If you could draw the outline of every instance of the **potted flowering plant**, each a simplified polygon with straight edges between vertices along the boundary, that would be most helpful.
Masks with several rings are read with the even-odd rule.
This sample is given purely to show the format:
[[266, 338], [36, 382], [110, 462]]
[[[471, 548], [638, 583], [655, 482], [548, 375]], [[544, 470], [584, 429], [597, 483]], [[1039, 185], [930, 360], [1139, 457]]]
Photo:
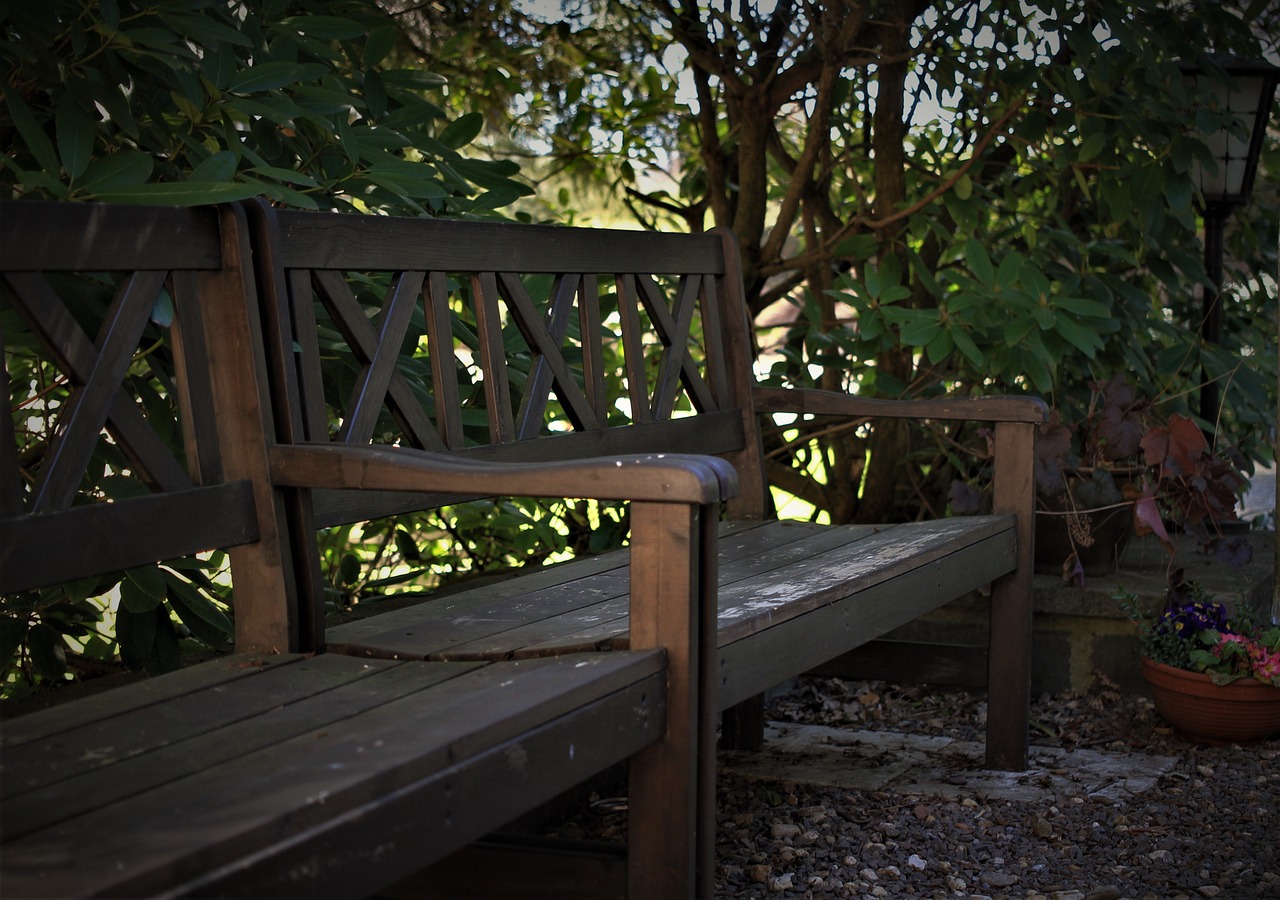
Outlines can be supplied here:
[[1280, 733], [1280, 626], [1260, 627], [1245, 613], [1231, 612], [1225, 604], [1207, 595], [1178, 570], [1171, 578], [1165, 609], [1152, 621], [1137, 615], [1143, 671], [1159, 713], [1181, 734], [1199, 742], [1222, 743], [1264, 739]]

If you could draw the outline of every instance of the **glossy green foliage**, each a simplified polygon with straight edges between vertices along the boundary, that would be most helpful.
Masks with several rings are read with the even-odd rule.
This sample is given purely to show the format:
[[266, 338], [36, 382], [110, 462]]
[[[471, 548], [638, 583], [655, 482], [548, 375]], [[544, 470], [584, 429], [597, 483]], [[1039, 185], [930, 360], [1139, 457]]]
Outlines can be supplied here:
[[216, 0], [109, 0], [92, 4], [71, 0], [5, 6], [0, 61], [6, 74], [0, 136], [4, 152], [0, 188], [14, 195], [34, 193], [57, 199], [199, 204], [263, 195], [290, 206], [444, 214], [483, 213], [505, 205], [528, 191], [513, 179], [515, 164], [468, 158], [460, 152], [478, 132], [477, 116], [448, 117], [437, 102], [442, 79], [425, 71], [386, 65], [397, 39], [395, 22], [367, 0], [326, 0], [310, 3], [270, 0], [227, 3]]

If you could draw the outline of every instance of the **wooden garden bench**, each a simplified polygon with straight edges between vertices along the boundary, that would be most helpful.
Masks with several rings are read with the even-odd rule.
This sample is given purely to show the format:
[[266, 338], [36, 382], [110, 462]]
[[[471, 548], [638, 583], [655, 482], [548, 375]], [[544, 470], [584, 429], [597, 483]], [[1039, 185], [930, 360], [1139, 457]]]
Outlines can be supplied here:
[[[137, 645], [140, 628], [159, 645], [178, 645], [164, 600], [194, 609], [179, 577], [190, 566], [157, 571], [152, 564], [226, 548], [234, 586], [235, 654], [3, 722], [0, 741], [0, 887], [4, 897], [122, 895], [368, 896], [628, 758], [637, 784], [631, 795], [630, 896], [668, 897], [708, 893], [710, 870], [695, 874], [696, 853], [708, 853], [709, 830], [694, 823], [708, 811], [709, 723], [698, 718], [700, 610], [710, 596], [715, 510], [734, 485], [728, 466], [701, 457], [497, 466], [483, 475], [491, 490], [633, 500], [634, 568], [647, 574], [630, 591], [631, 649], [519, 660], [378, 660], [320, 651], [313, 577], [319, 566], [304, 487], [350, 487], [363, 477], [424, 479], [443, 491], [473, 491], [478, 463], [461, 460], [427, 468], [401, 452], [361, 449], [356, 456], [291, 447], [287, 415], [278, 446], [266, 386], [248, 234], [241, 207], [185, 209], [11, 202], [0, 204], [0, 325], [6, 350], [0, 389], [34, 352], [58, 368], [58, 378], [33, 380], [21, 415], [0, 415], [0, 593], [41, 613], [133, 572], [121, 616]], [[29, 418], [57, 417], [47, 444], [16, 443]], [[52, 585], [88, 580], [65, 593]]]
[[[828, 392], [771, 388], [756, 382], [737, 246], [728, 232], [690, 235], [279, 211], [258, 203], [250, 207], [282, 451], [272, 468], [275, 483], [318, 489], [298, 494], [293, 520], [318, 528], [507, 493], [497, 478], [504, 462], [542, 460], [599, 477], [602, 497], [623, 493], [606, 487], [627, 469], [598, 462], [617, 453], [713, 454], [731, 464], [740, 488], [720, 519], [714, 506], [664, 508], [666, 520], [633, 506], [631, 550], [584, 559], [324, 630], [318, 615], [302, 626], [317, 647], [370, 658], [451, 661], [520, 660], [651, 643], [633, 616], [638, 587], [713, 596], [715, 625], [703, 644], [697, 702], [702, 713], [744, 708], [769, 687], [868, 642], [980, 586], [991, 584], [987, 764], [1015, 770], [1026, 767], [1030, 656], [1033, 441], [1045, 406], [1030, 397], [889, 402]], [[760, 421], [777, 413], [796, 416], [948, 418], [994, 421], [994, 514], [890, 525], [832, 527], [776, 520], [769, 513]], [[646, 548], [643, 529], [678, 529], [692, 544], [675, 558]], [[340, 383], [325, 380], [319, 358], [346, 353], [351, 375]], [[553, 479], [513, 485], [514, 493], [555, 493]]]

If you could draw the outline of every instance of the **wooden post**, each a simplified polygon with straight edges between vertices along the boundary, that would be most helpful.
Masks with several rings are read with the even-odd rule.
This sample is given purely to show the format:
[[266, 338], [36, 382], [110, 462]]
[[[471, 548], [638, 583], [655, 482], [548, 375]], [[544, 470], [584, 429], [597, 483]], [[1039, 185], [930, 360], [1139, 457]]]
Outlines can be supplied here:
[[714, 747], [712, 682], [708, 669], [716, 656], [705, 645], [715, 641], [716, 529], [715, 506], [635, 502], [632, 507], [630, 646], [635, 650], [661, 646], [667, 653], [668, 684], [665, 738], [633, 759], [630, 772], [629, 833], [629, 899], [693, 897], [711, 898], [714, 862]]
[[1033, 629], [1032, 588], [1034, 529], [1034, 456], [1035, 424], [1023, 422], [998, 422], [995, 427], [995, 461], [994, 512], [1017, 515], [1017, 564], [1015, 570], [992, 583], [989, 644], [988, 717], [986, 740], [986, 767], [1014, 772], [1027, 768], [1031, 645]]
[[253, 485], [259, 530], [258, 541], [230, 548], [234, 577], [235, 645], [240, 652], [284, 653], [299, 650], [296, 585], [288, 544], [283, 503], [270, 481], [266, 449], [272, 421], [268, 399], [259, 387], [266, 381], [262, 361], [254, 353], [258, 323], [250, 318], [253, 284], [247, 282], [245, 260], [249, 252], [243, 214], [236, 206], [219, 208], [223, 237], [223, 269], [216, 273], [200, 273], [205, 301], [195, 313], [203, 319], [203, 332], [206, 338], [214, 413], [218, 419], [224, 477], [229, 481], [248, 480]]

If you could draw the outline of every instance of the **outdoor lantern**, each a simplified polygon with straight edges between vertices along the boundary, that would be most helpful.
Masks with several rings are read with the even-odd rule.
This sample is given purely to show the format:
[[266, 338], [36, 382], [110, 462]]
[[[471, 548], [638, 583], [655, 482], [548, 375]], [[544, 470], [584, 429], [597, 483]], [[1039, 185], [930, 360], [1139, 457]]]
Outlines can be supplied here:
[[[1216, 162], [1216, 170], [1194, 163], [1193, 177], [1199, 188], [1208, 216], [1211, 210], [1224, 212], [1246, 201], [1251, 192], [1277, 80], [1280, 70], [1266, 62], [1241, 60], [1233, 57], [1217, 56], [1210, 60], [1230, 77], [1227, 83], [1197, 67], [1184, 65], [1182, 70], [1189, 79], [1194, 78], [1202, 89], [1212, 93], [1214, 100], [1211, 105], [1198, 111], [1196, 121], [1207, 136], [1206, 142]], [[1243, 128], [1236, 128], [1230, 120], [1213, 131], [1202, 128], [1204, 122], [1213, 120], [1215, 114], [1229, 113]]]
[[[1212, 94], [1214, 101], [1196, 111], [1194, 118], [1217, 165], [1213, 169], [1196, 160], [1191, 174], [1201, 194], [1205, 229], [1205, 263], [1207, 282], [1203, 287], [1201, 333], [1205, 342], [1215, 344], [1221, 342], [1224, 239], [1226, 217], [1235, 207], [1244, 204], [1251, 193], [1280, 69], [1262, 61], [1219, 55], [1209, 57], [1211, 64], [1228, 76], [1226, 80], [1196, 65], [1184, 64], [1181, 68], [1186, 79], [1195, 81], [1201, 93]], [[1200, 415], [1212, 429], [1220, 412], [1220, 390], [1207, 372], [1202, 374]]]

